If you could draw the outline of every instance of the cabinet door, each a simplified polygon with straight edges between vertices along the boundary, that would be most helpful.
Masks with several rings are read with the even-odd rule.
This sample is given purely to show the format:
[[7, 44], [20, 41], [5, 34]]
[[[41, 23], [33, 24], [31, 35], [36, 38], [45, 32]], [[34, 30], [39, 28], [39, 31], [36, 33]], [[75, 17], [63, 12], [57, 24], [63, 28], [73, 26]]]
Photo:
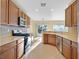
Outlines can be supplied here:
[[10, 49], [1, 54], [0, 57], [2, 59], [16, 59], [16, 47], [14, 47]]
[[48, 43], [48, 34], [43, 34], [43, 38], [44, 42], [43, 40], [44, 44], [46, 44]]
[[30, 17], [27, 16], [27, 26], [30, 27]]
[[72, 59], [78, 59], [78, 53], [77, 48], [78, 50], [77, 46], [77, 43], [76, 42], [72, 42]]
[[8, 0], [1, 0], [1, 24], [8, 24]]
[[75, 1], [72, 5], [72, 26], [77, 26], [77, 1]]
[[17, 25], [18, 19], [18, 14], [19, 10], [16, 6], [12, 1], [9, 1], [9, 24], [12, 25]]
[[71, 6], [69, 6], [65, 11], [65, 26], [71, 27], [72, 23], [71, 25], [72, 22], [71, 21]]
[[22, 57], [24, 50], [24, 42], [20, 42], [22, 43], [18, 44], [17, 49], [17, 59], [20, 59]]
[[71, 42], [69, 40], [65, 39], [63, 41], [63, 55], [64, 55], [66, 59], [71, 59]]
[[49, 34], [48, 37], [48, 44], [55, 45], [56, 47], [56, 35], [53, 35]]

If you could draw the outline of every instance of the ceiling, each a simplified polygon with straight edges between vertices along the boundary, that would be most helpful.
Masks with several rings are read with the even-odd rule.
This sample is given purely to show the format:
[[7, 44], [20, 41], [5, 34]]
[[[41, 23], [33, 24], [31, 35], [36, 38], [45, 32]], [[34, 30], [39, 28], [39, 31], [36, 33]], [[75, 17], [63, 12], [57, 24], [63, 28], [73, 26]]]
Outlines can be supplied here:
[[[13, 0], [20, 8], [21, 6], [21, 10], [22, 9], [30, 16], [32, 20], [44, 20], [42, 19], [47, 20], [64, 20], [65, 18], [65, 9], [71, 1], [72, 0]], [[45, 3], [44, 7], [41, 7], [41, 3]]]

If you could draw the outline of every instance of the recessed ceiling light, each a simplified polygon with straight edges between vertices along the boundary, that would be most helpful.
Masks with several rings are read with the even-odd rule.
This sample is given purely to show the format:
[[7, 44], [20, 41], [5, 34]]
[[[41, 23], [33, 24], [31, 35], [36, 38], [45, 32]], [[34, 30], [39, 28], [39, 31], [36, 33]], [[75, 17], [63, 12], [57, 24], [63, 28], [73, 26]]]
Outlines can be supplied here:
[[35, 9], [36, 12], [40, 11], [38, 10], [40, 9]]
[[55, 11], [53, 10], [55, 9], [50, 9], [51, 12]]

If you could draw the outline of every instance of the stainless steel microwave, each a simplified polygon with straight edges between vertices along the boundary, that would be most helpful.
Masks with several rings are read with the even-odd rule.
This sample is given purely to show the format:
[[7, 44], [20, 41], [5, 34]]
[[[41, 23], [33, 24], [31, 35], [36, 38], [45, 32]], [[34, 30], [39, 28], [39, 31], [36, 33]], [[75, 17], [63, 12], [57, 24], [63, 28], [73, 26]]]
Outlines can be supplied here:
[[18, 25], [24, 27], [26, 26], [26, 23], [24, 18], [20, 17], [18, 17]]

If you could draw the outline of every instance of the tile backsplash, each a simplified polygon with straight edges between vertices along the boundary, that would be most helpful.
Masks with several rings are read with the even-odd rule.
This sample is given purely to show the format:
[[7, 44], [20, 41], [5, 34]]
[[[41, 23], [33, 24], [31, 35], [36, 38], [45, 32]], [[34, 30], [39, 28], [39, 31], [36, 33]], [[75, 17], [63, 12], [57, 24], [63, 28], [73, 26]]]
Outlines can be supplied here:
[[0, 27], [0, 35], [1, 39], [3, 37], [11, 36], [11, 31], [16, 29], [17, 30], [22, 30], [24, 32], [31, 32], [27, 29], [29, 28], [18, 27], [16, 26], [12, 26], [2, 25]]

